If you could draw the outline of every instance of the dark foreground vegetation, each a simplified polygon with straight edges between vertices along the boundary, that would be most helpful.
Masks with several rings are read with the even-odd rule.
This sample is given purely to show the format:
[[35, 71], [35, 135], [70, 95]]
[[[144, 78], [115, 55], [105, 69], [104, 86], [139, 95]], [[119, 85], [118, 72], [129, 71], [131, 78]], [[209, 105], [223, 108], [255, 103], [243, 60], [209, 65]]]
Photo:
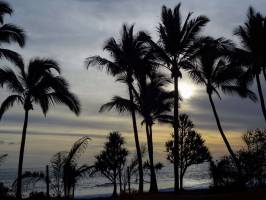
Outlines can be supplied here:
[[[120, 113], [126, 113], [130, 115], [132, 122], [132, 132], [135, 142], [136, 152], [129, 152], [123, 137], [117, 130], [108, 134], [107, 140], [99, 154], [95, 156], [95, 162], [91, 165], [79, 163], [79, 158], [85, 151], [92, 138], [84, 137], [75, 142], [69, 151], [59, 152], [54, 155], [43, 171], [35, 172], [23, 171], [23, 162], [29, 115], [36, 105], [40, 106], [42, 112], [45, 116], [52, 105], [62, 104], [68, 107], [74, 114], [78, 115], [82, 109], [79, 100], [71, 91], [69, 85], [62, 75], [62, 67], [54, 60], [47, 58], [33, 58], [26, 67], [21, 56], [12, 50], [0, 48], [0, 59], [6, 59], [13, 67], [0, 66], [0, 85], [10, 94], [2, 103], [0, 109], [0, 119], [15, 104], [21, 105], [24, 112], [24, 119], [19, 157], [17, 178], [10, 189], [0, 183], [0, 199], [22, 199], [25, 193], [27, 199], [74, 199], [77, 183], [83, 179], [88, 179], [93, 176], [100, 175], [106, 178], [113, 186], [112, 199], [237, 199], [258, 199], [265, 198], [266, 172], [266, 131], [258, 129], [248, 131], [243, 135], [244, 147], [234, 152], [224, 130], [215, 103], [214, 95], [221, 99], [221, 93], [247, 98], [255, 102], [259, 100], [260, 106], [264, 118], [266, 121], [266, 111], [262, 87], [266, 79], [266, 17], [250, 7], [244, 24], [237, 26], [233, 34], [239, 37], [240, 45], [236, 45], [230, 39], [222, 38], [214, 38], [208, 35], [202, 35], [202, 30], [210, 20], [205, 16], [193, 16], [189, 12], [185, 18], [181, 18], [181, 3], [173, 9], [162, 6], [161, 19], [157, 27], [159, 41], [154, 41], [150, 35], [144, 31], [135, 32], [133, 25], [123, 25], [119, 39], [111, 37], [106, 42], [103, 49], [109, 53], [109, 57], [93, 56], [88, 57], [85, 62], [87, 68], [94, 67], [104, 70], [127, 88], [128, 97], [115, 96], [100, 108], [100, 112], [108, 111], [114, 109]], [[213, 159], [204, 141], [187, 114], [179, 112], [182, 105], [182, 98], [179, 94], [179, 82], [185, 72], [192, 80], [206, 89], [206, 94], [219, 132], [228, 151], [229, 155], [217, 160]], [[156, 123], [164, 123], [173, 127], [172, 139], [166, 142], [167, 160], [173, 165], [174, 193], [160, 193], [157, 182], [157, 172], [163, 167], [162, 163], [156, 162], [154, 155], [154, 130], [152, 126]], [[183, 178], [188, 167], [204, 162], [210, 162], [210, 175], [213, 181], [209, 190], [189, 191], [183, 191]], [[12, 24], [4, 24], [4, 16], [13, 12], [9, 4], [0, 1], [0, 43], [14, 43], [24, 48], [26, 35], [22, 28]], [[139, 141], [139, 133], [138, 129], [140, 125], [144, 126], [147, 143], [142, 146]], [[46, 186], [44, 191], [37, 192], [32, 190], [37, 182], [41, 182]], [[144, 182], [149, 182], [149, 193], [144, 193], [143, 188]], [[258, 96], [250, 89], [254, 80], [258, 91]], [[7, 158], [7, 154], [0, 154], [0, 164]], [[171, 83], [174, 87], [173, 92], [166, 89]], [[132, 183], [138, 183], [137, 191], [132, 187]], [[142, 120], [139, 125], [137, 119]]]

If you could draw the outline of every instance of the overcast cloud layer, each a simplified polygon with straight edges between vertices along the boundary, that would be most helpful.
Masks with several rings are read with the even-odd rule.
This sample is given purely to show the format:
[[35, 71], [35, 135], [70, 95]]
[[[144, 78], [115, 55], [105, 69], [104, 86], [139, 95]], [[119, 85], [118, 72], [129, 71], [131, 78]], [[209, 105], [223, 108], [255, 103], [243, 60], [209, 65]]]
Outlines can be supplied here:
[[[105, 134], [112, 130], [118, 130], [129, 135], [132, 131], [129, 118], [119, 115], [114, 112], [98, 114], [99, 107], [114, 95], [127, 95], [125, 86], [114, 82], [113, 78], [95, 69], [86, 70], [84, 66], [84, 58], [97, 54], [106, 55], [102, 50], [103, 42], [111, 36], [117, 37], [123, 23], [135, 24], [137, 30], [146, 30], [157, 40], [156, 27], [160, 19], [160, 11], [163, 4], [173, 8], [178, 2], [170, 0], [161, 1], [157, 0], [40, 0], [8, 0], [15, 11], [12, 17], [7, 17], [6, 21], [19, 25], [25, 29], [28, 37], [25, 49], [19, 49], [15, 46], [10, 47], [23, 55], [26, 63], [33, 57], [48, 57], [58, 60], [63, 70], [63, 74], [69, 81], [73, 90], [80, 98], [82, 105], [82, 114], [78, 119], [64, 107], [57, 107], [49, 112], [45, 120], [37, 107], [31, 114], [29, 132], [39, 134], [73, 134], [82, 135], [87, 134], [94, 136]], [[195, 16], [203, 14], [209, 17], [211, 21], [205, 29], [203, 33], [216, 37], [222, 36], [238, 41], [232, 35], [234, 28], [245, 20], [246, 13], [248, 6], [252, 5], [261, 12], [266, 14], [266, 0], [187, 0], [182, 2], [182, 11], [184, 15], [189, 11], [193, 11]], [[248, 129], [265, 126], [263, 120], [259, 105], [247, 100], [242, 100], [236, 97], [228, 97], [222, 96], [222, 101], [215, 99], [218, 111], [221, 117], [222, 123], [226, 131], [232, 134], [241, 133]], [[219, 137], [211, 109], [204, 88], [192, 86], [195, 92], [191, 99], [183, 101], [181, 111], [189, 113], [197, 128], [204, 134], [208, 134], [209, 138], [214, 137]], [[0, 138], [2, 133], [20, 133], [23, 119], [23, 111], [18, 107], [14, 107], [3, 119], [0, 124]], [[168, 135], [171, 131], [169, 127], [165, 126], [156, 129], [159, 138], [161, 134]], [[1, 92], [1, 102], [6, 93]], [[185, 78], [184, 82], [192, 83]], [[211, 138], [207, 143], [211, 144]]]

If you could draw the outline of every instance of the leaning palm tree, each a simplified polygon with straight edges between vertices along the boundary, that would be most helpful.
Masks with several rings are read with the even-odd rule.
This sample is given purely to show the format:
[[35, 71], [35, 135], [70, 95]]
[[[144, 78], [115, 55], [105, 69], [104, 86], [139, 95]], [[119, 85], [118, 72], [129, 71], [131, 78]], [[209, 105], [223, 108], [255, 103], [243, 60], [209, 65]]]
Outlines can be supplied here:
[[175, 179], [175, 191], [179, 191], [179, 172], [177, 167], [179, 162], [178, 149], [178, 142], [179, 138], [178, 133], [178, 103], [179, 99], [178, 86], [178, 79], [182, 77], [181, 71], [182, 67], [182, 62], [190, 59], [190, 56], [194, 55], [197, 49], [196, 45], [194, 45], [194, 41], [203, 27], [208, 23], [208, 18], [204, 16], [200, 16], [196, 18], [191, 18], [192, 13], [188, 14], [183, 24], [182, 22], [180, 10], [181, 2], [172, 10], [164, 6], [162, 7], [161, 18], [161, 22], [158, 27], [159, 37], [159, 41], [157, 45], [153, 44], [157, 53], [158, 58], [162, 61], [165, 67], [171, 72], [174, 83], [174, 121], [175, 119], [174, 128], [174, 137], [175, 149], [174, 153], [175, 161], [174, 169]]
[[209, 37], [205, 37], [200, 41], [201, 45], [202, 45], [198, 53], [198, 56], [195, 57], [190, 61], [185, 64], [190, 76], [196, 84], [205, 86], [218, 128], [224, 142], [237, 167], [241, 177], [241, 168], [238, 159], [232, 149], [226, 137], [221, 124], [212, 96], [215, 94], [221, 99], [219, 92], [219, 88], [226, 94], [233, 94], [235, 93], [244, 98], [247, 97], [256, 102], [256, 97], [254, 93], [250, 91], [243, 85], [238, 85], [238, 77], [242, 76], [243, 72], [241, 68], [233, 66], [228, 58], [228, 54], [235, 48], [232, 42], [223, 38], [214, 39]]
[[266, 18], [259, 13], [255, 11], [251, 6], [248, 11], [247, 18], [245, 24], [238, 27], [235, 31], [235, 35], [237, 35], [241, 42], [242, 48], [236, 49], [236, 54], [235, 58], [239, 61], [238, 65], [239, 64], [245, 67], [246, 73], [242, 76], [240, 80], [242, 84], [247, 84], [248, 86], [252, 84], [254, 79], [256, 80], [259, 97], [262, 111], [265, 120], [266, 122], [266, 110], [260, 78], [260, 74], [263, 72], [265, 78], [266, 72], [265, 74], [266, 68], [266, 59], [265, 55], [266, 49]]
[[[133, 102], [133, 94], [134, 88], [133, 83], [135, 78], [143, 74], [147, 74], [150, 70], [149, 62], [153, 62], [153, 58], [147, 41], [151, 39], [146, 33], [141, 31], [134, 35], [134, 27], [133, 25], [129, 27], [127, 25], [123, 25], [121, 34], [121, 38], [118, 42], [113, 38], [108, 39], [104, 46], [104, 50], [106, 50], [110, 54], [111, 60], [98, 56], [87, 57], [86, 64], [87, 68], [92, 65], [102, 68], [105, 68], [107, 72], [118, 79], [123, 79], [128, 88], [129, 97], [131, 102]], [[139, 191], [142, 192], [143, 190], [143, 169], [142, 164], [141, 151], [139, 142], [137, 124], [135, 110], [132, 108], [130, 111], [132, 122], [134, 134], [135, 143], [138, 157], [139, 177]]]
[[[28, 121], [29, 112], [34, 109], [33, 107], [34, 103], [39, 104], [41, 108], [44, 115], [46, 115], [51, 105], [59, 104], [63, 104], [69, 107], [69, 109], [77, 115], [80, 113], [80, 105], [79, 101], [76, 96], [69, 91], [69, 86], [65, 79], [60, 76], [60, 68], [58, 64], [54, 60], [46, 59], [37, 59], [30, 60], [27, 70], [22, 66], [19, 68], [18, 73], [14, 72], [13, 70], [8, 68], [0, 69], [0, 85], [5, 87], [10, 91], [11, 95], [6, 98], [3, 102], [0, 108], [0, 120], [6, 111], [16, 103], [23, 106], [25, 112], [20, 151], [18, 171], [17, 192], [17, 198], [20, 199], [21, 197], [21, 180], [23, 161]], [[59, 75], [55, 74], [56, 71]]]
[[[0, 2], [0, 46], [3, 44], [8, 43], [17, 43], [22, 48], [25, 44], [25, 39], [26, 37], [24, 31], [19, 27], [13, 24], [7, 23], [9, 24], [4, 24], [4, 15], [7, 14], [12, 15], [13, 11], [9, 4], [5, 2], [1, 1]], [[23, 65], [21, 56], [17, 53], [8, 49], [0, 47], [0, 54], [0, 58], [4, 58], [8, 60], [18, 66], [19, 66]]]
[[149, 80], [145, 79], [144, 81], [138, 81], [138, 89], [134, 89], [134, 99], [133, 103], [128, 99], [121, 97], [117, 96], [113, 97], [111, 101], [105, 104], [101, 107], [100, 112], [114, 108], [119, 112], [130, 112], [133, 107], [136, 111], [143, 119], [143, 123], [145, 123], [147, 140], [148, 152], [149, 158], [150, 182], [150, 192], [157, 192], [158, 189], [154, 164], [153, 151], [153, 134], [152, 127], [155, 122], [160, 116], [165, 114], [171, 111], [172, 105], [172, 93], [170, 93], [163, 88], [169, 84], [170, 80], [165, 75], [157, 73], [152, 73]]

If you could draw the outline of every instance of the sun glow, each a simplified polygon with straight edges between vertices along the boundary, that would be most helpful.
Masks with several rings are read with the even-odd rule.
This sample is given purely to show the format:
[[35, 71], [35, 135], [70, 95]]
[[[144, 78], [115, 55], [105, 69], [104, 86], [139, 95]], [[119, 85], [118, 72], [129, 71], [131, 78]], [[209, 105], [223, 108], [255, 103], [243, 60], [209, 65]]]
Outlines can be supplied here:
[[185, 83], [180, 83], [179, 88], [178, 88], [182, 98], [185, 99], [189, 99], [193, 96], [194, 92], [193, 86], [191, 84]]

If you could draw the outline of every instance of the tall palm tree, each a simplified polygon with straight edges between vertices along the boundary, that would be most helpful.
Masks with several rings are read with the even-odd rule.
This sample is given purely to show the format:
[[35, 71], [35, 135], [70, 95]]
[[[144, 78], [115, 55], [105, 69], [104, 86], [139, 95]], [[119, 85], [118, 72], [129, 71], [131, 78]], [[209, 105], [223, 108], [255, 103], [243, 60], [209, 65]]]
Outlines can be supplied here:
[[170, 83], [170, 80], [166, 76], [162, 74], [155, 73], [150, 75], [150, 79], [138, 82], [138, 89], [133, 92], [134, 93], [133, 106], [131, 100], [127, 99], [117, 96], [113, 97], [111, 101], [105, 104], [101, 107], [100, 112], [114, 108], [120, 112], [130, 112], [133, 107], [139, 115], [140, 114], [143, 118], [143, 123], [145, 123], [148, 148], [150, 176], [150, 192], [157, 192], [158, 190], [154, 165], [153, 150], [153, 134], [152, 127], [155, 121], [159, 119], [161, 115], [165, 115], [166, 113], [171, 111], [172, 105], [172, 94], [165, 90], [163, 87]]
[[[26, 37], [24, 32], [23, 29], [13, 24], [7, 23], [9, 24], [4, 24], [4, 15], [7, 14], [12, 15], [13, 11], [9, 4], [5, 2], [1, 1], [0, 2], [0, 46], [5, 43], [17, 43], [22, 48], [25, 44], [25, 39]], [[23, 64], [21, 56], [17, 53], [8, 49], [0, 47], [0, 58], [4, 58], [8, 60], [18, 66], [22, 66]]]
[[[97, 66], [101, 68], [105, 68], [107, 72], [113, 76], [117, 77], [119, 79], [123, 79], [128, 88], [129, 97], [131, 102], [133, 102], [133, 92], [134, 88], [133, 85], [135, 76], [141, 76], [141, 74], [146, 74], [151, 70], [147, 67], [151, 65], [146, 64], [144, 65], [143, 63], [153, 62], [153, 58], [150, 52], [150, 49], [147, 41], [151, 39], [146, 33], [141, 31], [134, 35], [134, 26], [123, 25], [121, 35], [121, 39], [117, 42], [114, 38], [110, 38], [105, 44], [103, 49], [107, 51], [110, 54], [111, 60], [98, 56], [87, 57], [86, 63], [87, 67], [92, 65]], [[131, 113], [132, 122], [134, 134], [135, 143], [138, 157], [139, 177], [139, 191], [142, 192], [143, 190], [143, 170], [141, 154], [140, 146], [139, 142], [137, 124], [135, 110], [131, 109], [130, 113]]]
[[[51, 105], [59, 104], [63, 104], [69, 107], [69, 109], [77, 115], [80, 113], [80, 105], [79, 101], [76, 96], [69, 91], [69, 86], [65, 79], [60, 76], [60, 69], [59, 65], [54, 60], [46, 59], [39, 59], [37, 58], [30, 61], [27, 70], [22, 66], [19, 68], [18, 73], [14, 72], [13, 70], [8, 68], [0, 69], [0, 86], [6, 86], [9, 91], [10, 91], [11, 95], [6, 98], [3, 102], [0, 108], [0, 120], [6, 111], [16, 103], [23, 106], [25, 113], [22, 135], [20, 150], [19, 163], [18, 170], [17, 193], [17, 198], [20, 199], [21, 197], [21, 180], [24, 151], [27, 129], [28, 121], [28, 117], [30, 110], [33, 110], [33, 104], [39, 104], [41, 108], [45, 117]], [[58, 75], [52, 71], [56, 71], [59, 75]]]
[[263, 72], [265, 78], [266, 72], [265, 74], [266, 66], [266, 59], [265, 55], [266, 49], [266, 17], [257, 12], [251, 7], [250, 7], [248, 11], [247, 18], [246, 22], [235, 30], [235, 33], [239, 38], [241, 42], [242, 48], [236, 49], [236, 58], [239, 62], [240, 65], [244, 66], [246, 70], [246, 74], [242, 78], [241, 82], [244, 84], [251, 85], [254, 79], [256, 80], [261, 107], [265, 121], [266, 121], [266, 109], [262, 89], [260, 79], [260, 74]]
[[233, 94], [235, 93], [244, 98], [247, 97], [256, 102], [256, 98], [255, 94], [247, 89], [242, 85], [238, 85], [238, 77], [242, 76], [243, 72], [241, 68], [233, 66], [227, 57], [234, 48], [233, 43], [230, 41], [223, 38], [214, 39], [209, 37], [202, 38], [200, 42], [202, 46], [199, 51], [197, 56], [190, 61], [185, 64], [186, 68], [189, 72], [189, 74], [196, 84], [205, 86], [208, 96], [214, 115], [219, 131], [225, 144], [237, 167], [241, 176], [241, 168], [238, 159], [232, 149], [228, 141], [222, 128], [220, 120], [213, 100], [212, 95], [215, 94], [221, 99], [219, 92], [220, 88], [225, 94]]
[[174, 153], [175, 161], [174, 167], [175, 181], [175, 191], [179, 191], [179, 177], [178, 164], [179, 160], [178, 149], [178, 142], [179, 138], [178, 133], [178, 117], [179, 113], [178, 104], [179, 99], [178, 86], [178, 79], [182, 77], [181, 68], [182, 70], [182, 64], [185, 60], [189, 60], [191, 56], [195, 54], [197, 47], [194, 42], [201, 30], [207, 23], [209, 21], [207, 17], [203, 16], [200, 16], [196, 18], [191, 18], [192, 13], [189, 13], [186, 17], [184, 22], [182, 23], [181, 15], [180, 11], [181, 3], [180, 3], [172, 10], [164, 6], [162, 7], [161, 18], [161, 22], [158, 27], [159, 37], [159, 41], [157, 45], [154, 45], [158, 55], [157, 55], [159, 59], [163, 62], [164, 66], [171, 72], [174, 83], [174, 121], [175, 119], [174, 128], [174, 143], [175, 149]]

